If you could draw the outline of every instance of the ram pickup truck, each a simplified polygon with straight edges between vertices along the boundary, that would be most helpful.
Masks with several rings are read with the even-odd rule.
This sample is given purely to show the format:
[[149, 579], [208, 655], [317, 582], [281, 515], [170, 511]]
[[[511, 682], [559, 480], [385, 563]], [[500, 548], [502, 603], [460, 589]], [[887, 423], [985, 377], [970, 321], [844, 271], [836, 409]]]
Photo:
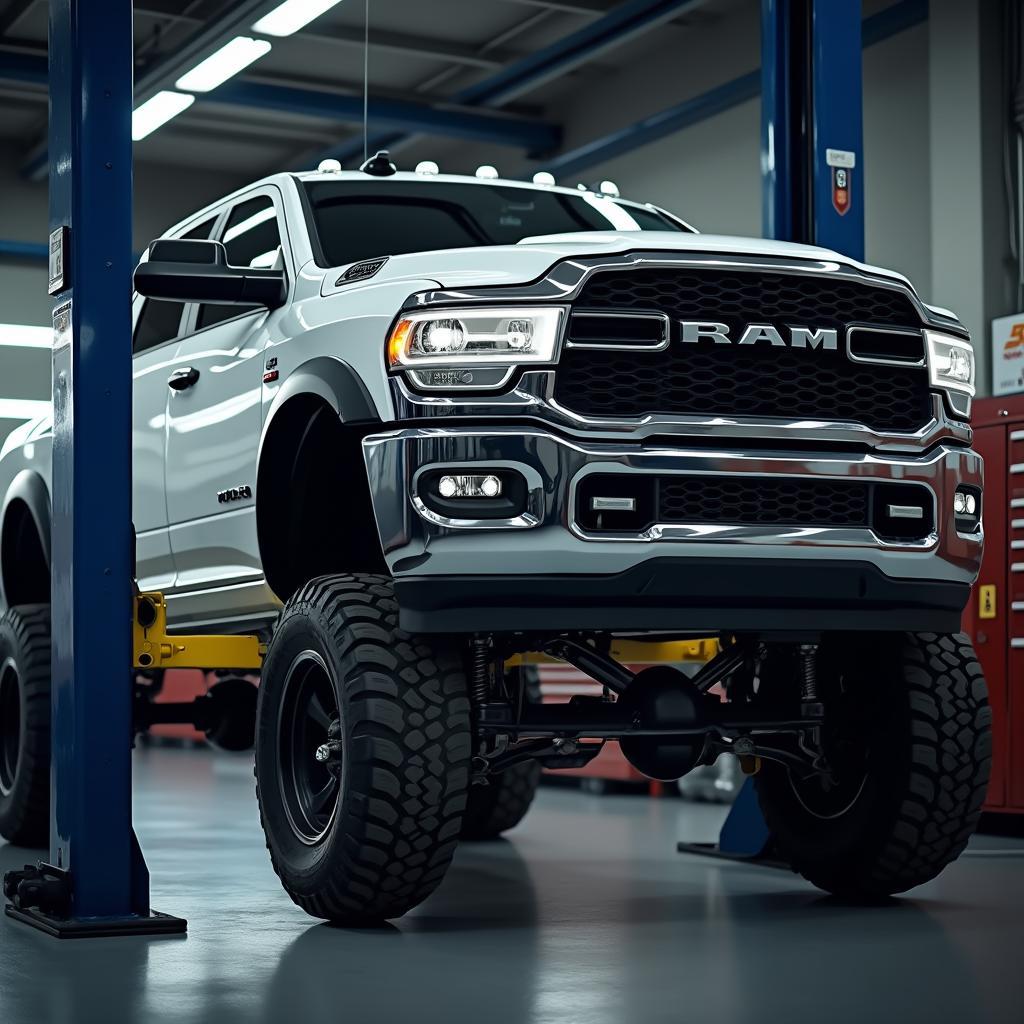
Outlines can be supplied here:
[[[135, 273], [133, 499], [138, 587], [163, 593], [172, 629], [261, 633], [268, 639], [256, 728], [257, 795], [273, 863], [291, 897], [312, 915], [353, 923], [401, 915], [439, 884], [459, 839], [493, 836], [517, 823], [529, 806], [541, 767], [581, 767], [609, 740], [646, 775], [671, 780], [730, 751], [752, 777], [779, 850], [812, 882], [834, 893], [865, 898], [902, 891], [930, 879], [961, 852], [978, 818], [989, 770], [989, 722], [984, 681], [959, 620], [982, 557], [982, 461], [970, 446], [974, 359], [968, 333], [952, 313], [924, 304], [905, 278], [817, 247], [704, 234], [657, 206], [622, 200], [611, 184], [570, 190], [542, 175], [532, 182], [440, 174], [429, 164], [401, 174], [383, 152], [356, 170], [272, 175], [188, 217], [151, 245]], [[12, 433], [0, 458], [0, 832], [24, 840], [45, 823], [48, 659], [50, 431], [37, 421]], [[554, 706], [535, 701], [530, 654], [572, 663], [602, 684], [604, 694]], [[622, 645], [717, 637], [719, 653], [694, 675], [665, 664], [630, 672]]]

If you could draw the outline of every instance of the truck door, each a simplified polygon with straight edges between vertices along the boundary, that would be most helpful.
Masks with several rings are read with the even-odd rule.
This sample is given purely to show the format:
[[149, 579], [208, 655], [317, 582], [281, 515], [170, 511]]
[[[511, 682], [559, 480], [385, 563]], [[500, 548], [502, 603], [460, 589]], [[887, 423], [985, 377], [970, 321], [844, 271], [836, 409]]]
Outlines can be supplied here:
[[142, 590], [162, 590], [174, 585], [174, 569], [169, 540], [164, 480], [165, 462], [167, 389], [166, 378], [172, 366], [186, 308], [185, 303], [136, 298], [134, 302], [132, 428], [133, 471], [132, 478], [132, 513], [136, 536], [136, 575]]
[[[262, 579], [256, 534], [255, 499], [257, 456], [262, 420], [261, 400], [264, 351], [278, 313], [255, 307], [203, 304], [192, 309], [193, 328], [176, 349], [174, 365], [167, 368], [163, 386], [168, 390], [167, 501], [171, 546], [177, 570], [177, 592], [198, 588], [254, 586]], [[231, 265], [269, 265], [278, 254], [281, 242], [280, 215], [272, 192], [262, 190], [236, 202], [219, 231]]]

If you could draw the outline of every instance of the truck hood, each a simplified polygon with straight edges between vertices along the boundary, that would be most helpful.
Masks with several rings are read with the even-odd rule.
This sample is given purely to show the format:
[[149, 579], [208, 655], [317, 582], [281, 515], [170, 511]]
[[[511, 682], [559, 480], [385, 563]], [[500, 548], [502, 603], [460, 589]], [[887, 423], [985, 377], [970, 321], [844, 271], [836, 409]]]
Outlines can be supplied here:
[[[371, 285], [404, 279], [433, 280], [442, 288], [455, 289], [526, 284], [543, 276], [554, 264], [567, 259], [612, 255], [636, 250], [699, 255], [755, 257], [759, 256], [806, 261], [838, 263], [908, 284], [904, 277], [894, 272], [860, 263], [828, 249], [780, 241], [720, 235], [643, 231], [599, 232], [586, 231], [525, 238], [516, 245], [479, 247], [430, 251], [390, 257], [380, 271], [365, 283]], [[328, 295], [360, 286], [355, 282], [338, 281], [350, 265], [330, 269], [324, 276], [321, 294]]]

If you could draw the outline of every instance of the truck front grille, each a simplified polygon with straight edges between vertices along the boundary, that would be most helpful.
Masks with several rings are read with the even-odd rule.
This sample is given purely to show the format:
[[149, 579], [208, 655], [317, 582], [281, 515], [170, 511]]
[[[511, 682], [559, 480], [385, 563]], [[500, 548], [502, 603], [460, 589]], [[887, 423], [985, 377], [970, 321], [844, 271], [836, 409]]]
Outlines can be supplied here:
[[[625, 347], [565, 347], [557, 373], [554, 398], [564, 408], [587, 417], [623, 418], [655, 414], [852, 421], [880, 431], [915, 432], [928, 422], [931, 412], [927, 370], [922, 366], [853, 362], [846, 355], [846, 328], [853, 324], [921, 331], [921, 322], [910, 299], [900, 291], [826, 277], [677, 268], [639, 268], [628, 271], [602, 272], [592, 275], [573, 306], [573, 314], [610, 310], [665, 314], [670, 320], [668, 346]], [[680, 342], [679, 320], [713, 321], [727, 324], [735, 340], [748, 324], [770, 324], [785, 334], [791, 326], [837, 329], [840, 341], [839, 350], [777, 348], [763, 343], [749, 346]], [[573, 316], [568, 339], [592, 327], [594, 320]]]
[[918, 484], [753, 475], [653, 475], [626, 473], [588, 475], [581, 481], [577, 494], [577, 521], [587, 532], [640, 533], [656, 524], [675, 525], [754, 526], [788, 528], [825, 528], [872, 529], [882, 540], [915, 542], [927, 538], [934, 528], [934, 504], [931, 492]]

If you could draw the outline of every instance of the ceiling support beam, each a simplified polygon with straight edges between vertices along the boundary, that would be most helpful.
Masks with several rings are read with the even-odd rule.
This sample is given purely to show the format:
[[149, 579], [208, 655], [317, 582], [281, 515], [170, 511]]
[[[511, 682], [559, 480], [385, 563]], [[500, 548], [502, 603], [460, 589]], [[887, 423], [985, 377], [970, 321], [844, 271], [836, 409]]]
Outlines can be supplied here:
[[[391, 130], [430, 132], [449, 137], [521, 146], [534, 153], [550, 152], [557, 147], [561, 134], [560, 128], [552, 123], [511, 115], [497, 111], [482, 111], [449, 106], [440, 106], [370, 95], [369, 116], [373, 124]], [[361, 124], [363, 119], [363, 98], [359, 95], [349, 95], [241, 80], [229, 82], [207, 95], [197, 98], [197, 102], [226, 104], [340, 122]]]

